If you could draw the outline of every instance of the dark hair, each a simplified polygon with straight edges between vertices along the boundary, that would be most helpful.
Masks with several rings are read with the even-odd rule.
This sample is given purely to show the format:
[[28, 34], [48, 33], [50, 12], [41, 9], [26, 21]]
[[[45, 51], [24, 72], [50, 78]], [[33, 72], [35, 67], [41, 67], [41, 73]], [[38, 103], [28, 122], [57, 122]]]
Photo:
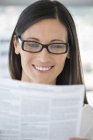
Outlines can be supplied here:
[[62, 23], [64, 24], [67, 29], [68, 33], [68, 41], [70, 48], [70, 59], [66, 59], [65, 65], [63, 70], [59, 76], [57, 78], [56, 84], [59, 85], [66, 85], [79, 84], [83, 84], [82, 72], [81, 68], [81, 64], [79, 48], [78, 41], [77, 37], [75, 24], [71, 15], [67, 9], [64, 5], [57, 1], [45, 0], [40, 0], [36, 2], [24, 9], [19, 18], [11, 38], [9, 54], [9, 66], [11, 77], [14, 79], [21, 80], [22, 71], [20, 54], [18, 55], [15, 54], [14, 46], [13, 41], [14, 35], [16, 35], [16, 37], [21, 36], [22, 33], [32, 25], [36, 23], [41, 20], [46, 19], [50, 19], [52, 18], [57, 19]]

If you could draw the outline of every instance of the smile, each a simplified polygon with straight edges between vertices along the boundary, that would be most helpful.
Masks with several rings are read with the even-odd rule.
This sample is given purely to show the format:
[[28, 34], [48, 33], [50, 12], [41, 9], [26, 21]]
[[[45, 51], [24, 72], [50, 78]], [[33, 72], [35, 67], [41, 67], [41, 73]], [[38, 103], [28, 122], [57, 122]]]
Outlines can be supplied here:
[[41, 66], [37, 66], [33, 65], [36, 70], [41, 71], [47, 71], [51, 70], [53, 66], [47, 66], [49, 67], [45, 66], [47, 67]]

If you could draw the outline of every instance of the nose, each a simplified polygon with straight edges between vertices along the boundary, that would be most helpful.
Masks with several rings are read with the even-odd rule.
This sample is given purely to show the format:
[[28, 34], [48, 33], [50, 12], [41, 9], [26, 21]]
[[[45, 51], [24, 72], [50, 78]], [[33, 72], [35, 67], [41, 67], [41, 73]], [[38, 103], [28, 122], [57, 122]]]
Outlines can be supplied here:
[[51, 54], [47, 51], [46, 47], [45, 49], [44, 47], [42, 51], [38, 53], [38, 57], [41, 62], [48, 62], [50, 60]]

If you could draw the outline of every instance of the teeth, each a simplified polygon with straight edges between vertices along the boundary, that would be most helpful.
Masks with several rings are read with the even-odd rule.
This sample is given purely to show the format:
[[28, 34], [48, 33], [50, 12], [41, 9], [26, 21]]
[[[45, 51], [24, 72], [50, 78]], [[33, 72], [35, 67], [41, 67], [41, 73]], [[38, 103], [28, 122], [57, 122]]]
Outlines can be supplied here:
[[51, 69], [51, 67], [41, 67], [35, 66], [36, 69], [42, 71], [47, 71]]

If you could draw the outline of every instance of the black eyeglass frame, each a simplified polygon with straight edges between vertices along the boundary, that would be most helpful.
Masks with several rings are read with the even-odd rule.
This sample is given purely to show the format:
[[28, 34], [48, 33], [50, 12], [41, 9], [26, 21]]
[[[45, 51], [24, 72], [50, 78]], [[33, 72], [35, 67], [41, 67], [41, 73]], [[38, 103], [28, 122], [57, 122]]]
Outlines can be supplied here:
[[[18, 37], [19, 43], [21, 40], [21, 46], [22, 50], [23, 50], [30, 53], [36, 53], [41, 52], [45, 47], [49, 53], [58, 55], [67, 53], [67, 52], [69, 48], [69, 43], [55, 43], [43, 44], [36, 41], [26, 40], [24, 38], [24, 40], [20, 37]], [[33, 42], [41, 45], [42, 47], [39, 51], [35, 51], [35, 52], [28, 51], [24, 49], [24, 42]], [[65, 52], [59, 53], [54, 53], [50, 51], [48, 47], [49, 45], [53, 45], [54, 44], [62, 44], [66, 45], [66, 49]]]

